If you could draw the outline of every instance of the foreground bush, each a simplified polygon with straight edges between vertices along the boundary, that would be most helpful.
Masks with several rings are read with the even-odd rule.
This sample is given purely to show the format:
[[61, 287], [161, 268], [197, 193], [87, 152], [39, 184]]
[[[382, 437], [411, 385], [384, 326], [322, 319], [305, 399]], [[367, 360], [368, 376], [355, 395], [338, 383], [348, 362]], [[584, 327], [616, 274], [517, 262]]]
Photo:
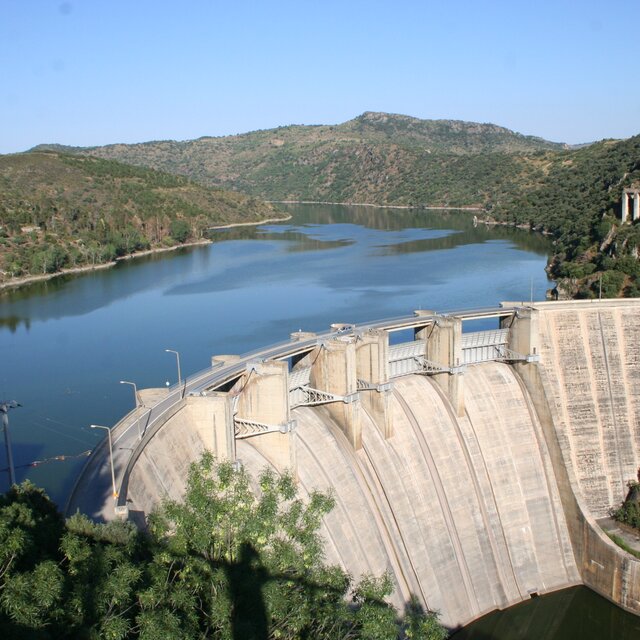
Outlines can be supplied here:
[[45, 638], [172, 639], [216, 638], [232, 640], [318, 638], [355, 639], [422, 638], [426, 640], [442, 640], [447, 635], [432, 612], [425, 612], [416, 600], [407, 603], [403, 618], [384, 600], [393, 591], [390, 577], [365, 576], [358, 584], [341, 568], [324, 565], [322, 540], [318, 532], [323, 517], [334, 507], [331, 495], [315, 492], [305, 502], [298, 497], [293, 479], [267, 470], [254, 482], [244, 470], [236, 471], [229, 463], [217, 463], [207, 454], [191, 468], [184, 501], [168, 501], [150, 517], [148, 533], [140, 533], [129, 523], [94, 524], [81, 514], [64, 521], [43, 491], [28, 482], [14, 487], [0, 499], [0, 633], [5, 637]]

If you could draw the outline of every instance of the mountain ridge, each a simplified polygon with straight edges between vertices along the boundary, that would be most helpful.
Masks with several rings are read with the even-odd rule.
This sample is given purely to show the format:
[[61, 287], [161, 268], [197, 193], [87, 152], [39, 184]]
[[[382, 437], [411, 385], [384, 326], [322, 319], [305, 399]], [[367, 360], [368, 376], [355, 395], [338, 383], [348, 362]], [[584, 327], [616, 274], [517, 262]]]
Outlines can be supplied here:
[[453, 130], [460, 131], [467, 129], [475, 133], [489, 131], [529, 141], [533, 144], [541, 145], [547, 148], [570, 148], [574, 146], [561, 142], [549, 141], [540, 136], [526, 135], [492, 123], [484, 123], [454, 119], [423, 119], [408, 115], [373, 111], [366, 111], [358, 116], [339, 124], [303, 124], [293, 123], [265, 129], [257, 129], [245, 132], [217, 136], [205, 135], [194, 138], [180, 140], [172, 139], [161, 139], [130, 143], [118, 142], [101, 145], [79, 146], [66, 145], [58, 143], [41, 143], [27, 150], [29, 152], [51, 150], [69, 153], [77, 153], [113, 147], [130, 146], [139, 146], [157, 144], [169, 144], [184, 145], [195, 142], [228, 140], [290, 129], [302, 129], [357, 130], [358, 126], [366, 125], [379, 127], [390, 121], [410, 127], [420, 127], [434, 130], [439, 128], [448, 127]]
[[[120, 143], [87, 148], [40, 145], [34, 150], [50, 149], [99, 157], [152, 168], [187, 177], [204, 185], [234, 190], [267, 200], [365, 201], [380, 204], [428, 204], [436, 206], [483, 206], [495, 199], [495, 186], [508, 176], [521, 175], [522, 155], [565, 149], [566, 145], [516, 133], [494, 124], [470, 123], [454, 120], [423, 120], [409, 116], [370, 111], [339, 125], [291, 125], [222, 137], [203, 137], [186, 141], [153, 141], [131, 144]], [[472, 177], [470, 181], [456, 181], [455, 175]]]

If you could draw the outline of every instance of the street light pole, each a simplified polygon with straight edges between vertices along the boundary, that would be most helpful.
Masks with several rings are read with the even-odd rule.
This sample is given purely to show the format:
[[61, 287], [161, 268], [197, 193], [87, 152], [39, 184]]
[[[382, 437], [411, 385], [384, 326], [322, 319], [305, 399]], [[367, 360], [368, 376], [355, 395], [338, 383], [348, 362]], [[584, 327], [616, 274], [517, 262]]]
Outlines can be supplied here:
[[139, 400], [136, 383], [122, 380], [121, 379], [120, 384], [127, 384], [132, 386], [134, 390], [134, 394], [136, 410], [139, 406]]
[[179, 352], [175, 350], [167, 349], [165, 349], [165, 352], [175, 353], [177, 359], [178, 381], [178, 385], [181, 386], [182, 382], [181, 376], [180, 357]]
[[10, 486], [16, 485], [15, 472], [10, 438], [9, 427], [8, 410], [14, 408], [21, 406], [19, 403], [14, 400], [12, 401], [0, 401], [0, 412], [2, 415], [3, 429], [9, 470]]
[[108, 427], [97, 425], [92, 424], [89, 428], [96, 428], [105, 429], [108, 434], [109, 453], [111, 472], [112, 479], [113, 497], [115, 501], [118, 497], [118, 493], [116, 489], [115, 476], [113, 458], [113, 451], [112, 444], [111, 429]]
[[[140, 405], [138, 393], [136, 383], [122, 380], [121, 379], [120, 384], [127, 384], [132, 386], [134, 390], [136, 413], [138, 410]], [[137, 419], [137, 428], [139, 440], [141, 440], [142, 436], [140, 428], [140, 417], [138, 414]]]

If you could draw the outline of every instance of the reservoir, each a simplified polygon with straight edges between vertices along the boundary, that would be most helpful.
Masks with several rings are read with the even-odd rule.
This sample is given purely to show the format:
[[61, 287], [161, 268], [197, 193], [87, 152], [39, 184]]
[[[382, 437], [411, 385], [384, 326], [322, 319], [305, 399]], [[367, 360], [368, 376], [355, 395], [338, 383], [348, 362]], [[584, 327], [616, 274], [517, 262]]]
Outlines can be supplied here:
[[[90, 423], [110, 426], [135, 406], [132, 387], [119, 381], [133, 381], [139, 388], [164, 386], [177, 380], [176, 357], [164, 349], [179, 351], [183, 376], [209, 366], [211, 355], [246, 352], [282, 340], [296, 330], [322, 331], [335, 322], [353, 323], [411, 313], [415, 309], [451, 310], [496, 305], [500, 300], [542, 299], [550, 285], [543, 270], [552, 245], [544, 238], [521, 230], [473, 225], [472, 214], [465, 213], [312, 205], [289, 206], [292, 219], [283, 223], [215, 232], [211, 245], [122, 262], [113, 268], [73, 278], [59, 278], [0, 297], [0, 396], [23, 403], [9, 414], [18, 481], [27, 477], [45, 488], [55, 500], [62, 503], [84, 459], [82, 455], [99, 441], [101, 434], [89, 428]], [[541, 603], [551, 602], [544, 615], [570, 616], [577, 596], [564, 596], [554, 604], [553, 595], [527, 603], [539, 618]], [[504, 622], [489, 622], [471, 637], [507, 639]], [[588, 635], [593, 624], [580, 637], [637, 637], [636, 617], [624, 616], [632, 635]], [[513, 637], [562, 638], [551, 631]], [[604, 611], [621, 611], [604, 602]], [[520, 617], [525, 607], [511, 609]], [[1, 479], [6, 489], [6, 470]]]
[[[505, 227], [473, 226], [472, 214], [363, 207], [301, 205], [287, 207], [292, 218], [284, 223], [215, 231], [212, 244], [120, 262], [116, 267], [72, 277], [60, 277], [0, 296], [0, 397], [20, 402], [23, 406], [9, 413], [17, 480], [29, 477], [58, 502], [63, 500], [84, 459], [53, 460], [36, 466], [25, 466], [57, 456], [76, 456], [92, 448], [105, 433], [89, 428], [90, 423], [111, 426], [134, 406], [133, 386], [118, 383], [120, 379], [133, 382], [140, 388], [162, 387], [177, 380], [176, 357], [164, 349], [178, 350], [184, 376], [209, 366], [212, 354], [244, 353], [286, 339], [293, 330], [325, 331], [334, 322], [354, 323], [408, 314], [418, 308], [442, 311], [495, 305], [502, 300], [542, 299], [550, 285], [544, 270], [551, 243], [541, 236]], [[0, 474], [0, 489], [7, 489], [7, 472]], [[0, 468], [7, 468], [3, 446]]]

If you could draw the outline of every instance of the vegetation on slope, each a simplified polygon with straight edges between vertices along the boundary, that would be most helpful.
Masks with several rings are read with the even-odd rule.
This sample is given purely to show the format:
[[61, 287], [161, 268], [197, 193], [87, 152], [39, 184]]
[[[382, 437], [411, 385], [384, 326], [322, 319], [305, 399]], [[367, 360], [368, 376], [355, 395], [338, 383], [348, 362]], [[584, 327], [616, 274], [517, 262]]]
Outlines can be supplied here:
[[434, 614], [423, 611], [415, 601], [409, 603], [401, 620], [383, 598], [391, 592], [389, 578], [364, 577], [357, 585], [344, 570], [322, 563], [322, 543], [318, 533], [321, 519], [333, 506], [331, 496], [314, 492], [307, 503], [297, 497], [292, 477], [264, 472], [258, 480], [259, 498], [251, 492], [251, 481], [244, 471], [235, 471], [229, 463], [217, 465], [209, 454], [191, 468], [184, 502], [168, 502], [151, 517], [147, 534], [140, 533], [129, 523], [95, 524], [78, 514], [65, 522], [42, 491], [27, 483], [12, 488], [0, 501], [0, 627], [3, 637], [39, 638], [179, 639], [214, 638], [229, 640], [299, 639], [386, 639], [400, 637], [429, 640], [443, 640], [447, 635]]
[[629, 492], [623, 504], [617, 509], [612, 512], [612, 516], [615, 520], [635, 529], [640, 533], [640, 480], [637, 482], [634, 481], [629, 483]]
[[[75, 148], [69, 150], [185, 175], [205, 185], [229, 188], [271, 200], [306, 200], [340, 202], [367, 202], [383, 204], [482, 205], [491, 201], [496, 185], [524, 170], [517, 154], [564, 147], [538, 138], [524, 136], [494, 125], [445, 120], [422, 120], [405, 116], [369, 112], [343, 124], [332, 126], [290, 126], [219, 138], [203, 138], [184, 142], [166, 141], [129, 145], [120, 144], [85, 149]], [[38, 148], [61, 148], [47, 145]]]
[[516, 192], [502, 196], [492, 213], [497, 219], [523, 225], [552, 234], [556, 245], [556, 253], [550, 264], [549, 273], [560, 282], [560, 286], [569, 296], [586, 297], [612, 297], [620, 295], [640, 296], [638, 249], [640, 242], [640, 222], [621, 224], [621, 198], [624, 187], [640, 186], [640, 135], [622, 141], [604, 141], [578, 150], [532, 156], [531, 161], [542, 168], [536, 184], [521, 184]]
[[257, 221], [265, 218], [284, 217], [270, 205], [238, 194], [203, 187], [182, 177], [108, 160], [49, 152], [0, 156], [0, 282], [21, 276], [54, 273], [66, 268], [100, 264], [142, 250], [171, 246], [203, 238], [209, 227], [222, 224]]

